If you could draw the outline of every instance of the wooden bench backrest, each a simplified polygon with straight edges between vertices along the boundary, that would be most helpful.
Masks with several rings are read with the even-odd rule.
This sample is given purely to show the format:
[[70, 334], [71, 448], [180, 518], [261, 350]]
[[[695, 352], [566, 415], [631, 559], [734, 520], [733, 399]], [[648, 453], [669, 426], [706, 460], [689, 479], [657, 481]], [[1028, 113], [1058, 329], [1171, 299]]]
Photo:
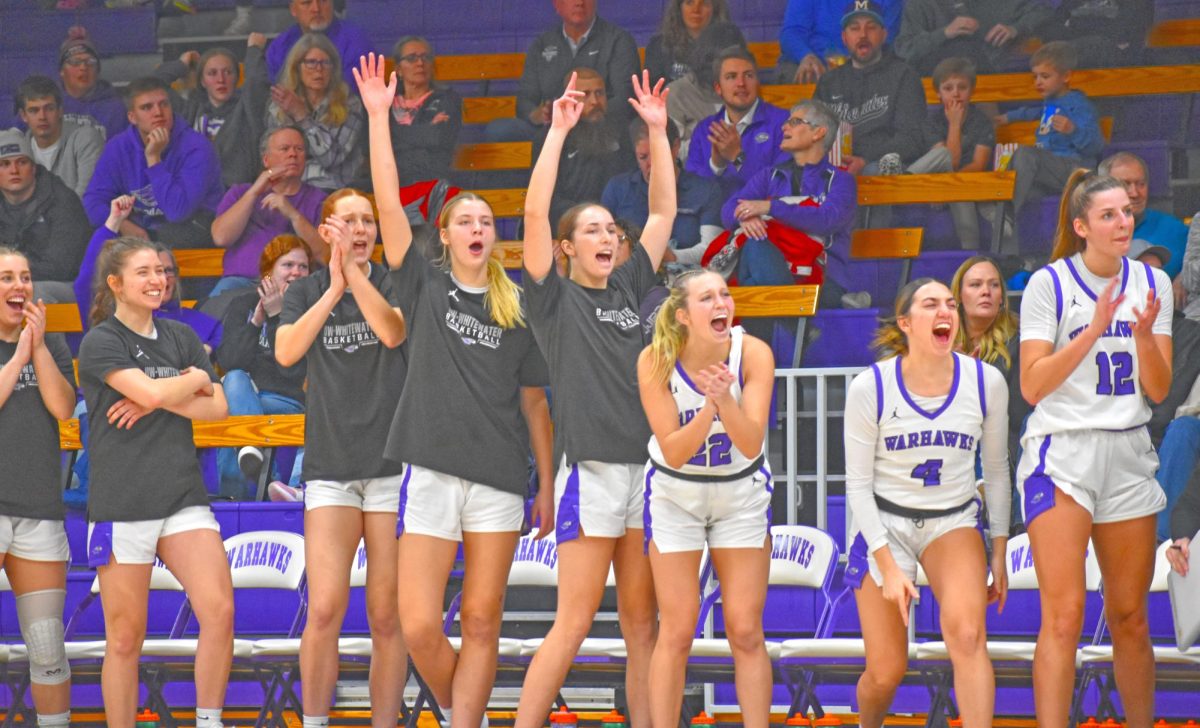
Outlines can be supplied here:
[[851, 259], [914, 259], [918, 257], [922, 248], [924, 228], [881, 228], [856, 230], [852, 234], [850, 249]]
[[1200, 18], [1181, 18], [1161, 21], [1152, 28], [1147, 39], [1147, 46], [1155, 48], [1180, 47], [1196, 46], [1200, 45]]
[[[1014, 143], [1033, 146], [1036, 142], [1036, 131], [1040, 121], [1019, 121], [1002, 125], [996, 128], [996, 143]], [[1103, 137], [1106, 143], [1111, 140], [1113, 125], [1113, 117], [1105, 116], [1098, 119]]]
[[881, 176], [864, 176], [858, 178], [858, 205], [863, 206], [961, 202], [994, 202], [1012, 199], [1015, 180], [1015, 172], [975, 172], [969, 173]]
[[[260, 416], [234, 416], [218, 422], [193, 422], [193, 436], [197, 447], [237, 447], [251, 445], [261, 447], [304, 446], [304, 415], [265, 415]], [[78, 419], [59, 421], [60, 448], [64, 450], [81, 450]]]

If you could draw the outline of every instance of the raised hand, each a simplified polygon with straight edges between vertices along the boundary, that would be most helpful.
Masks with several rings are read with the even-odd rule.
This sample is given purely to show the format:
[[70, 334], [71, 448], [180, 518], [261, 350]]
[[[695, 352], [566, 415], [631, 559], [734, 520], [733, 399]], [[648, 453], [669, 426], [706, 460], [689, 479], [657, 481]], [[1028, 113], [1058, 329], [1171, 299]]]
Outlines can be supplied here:
[[33, 351], [33, 341], [34, 331], [28, 326], [21, 330], [19, 335], [16, 348], [12, 358], [16, 362], [23, 366], [31, 360]]
[[650, 129], [665, 129], [668, 118], [667, 111], [667, 101], [668, 91], [665, 87], [665, 79], [660, 79], [651, 87], [649, 70], [644, 70], [640, 79], [636, 74], [632, 76], [633, 88], [636, 99], [628, 99], [631, 105]]
[[702, 389], [707, 399], [715, 404], [719, 409], [729, 403], [732, 397], [731, 387], [735, 380], [732, 373], [724, 363], [720, 363], [705, 368], [701, 374]]
[[[1153, 332], [1153, 326], [1158, 315], [1161, 309], [1161, 302], [1155, 296], [1154, 292], [1148, 290], [1146, 300], [1146, 305], [1144, 309], [1139, 309], [1135, 306], [1133, 309], [1135, 320], [1133, 324], [1133, 332], [1135, 336], [1143, 335], [1146, 336], [1151, 336]], [[1115, 281], [1110, 285], [1115, 285]]]
[[[327, 238], [326, 241], [330, 247], [330, 257], [328, 266], [331, 280], [330, 289], [334, 291], [339, 295], [343, 294], [346, 290], [345, 267], [345, 248], [349, 247], [340, 241], [330, 242]], [[324, 235], [321, 236], [325, 239]]]
[[123, 195], [113, 199], [110, 203], [110, 212], [105, 224], [109, 230], [115, 233], [120, 232], [121, 225], [125, 222], [134, 209], [135, 199], [132, 195]]
[[1124, 294], [1118, 295], [1114, 300], [1113, 296], [1119, 281], [1114, 277], [1104, 288], [1102, 292], [1097, 298], [1093, 318], [1089, 327], [1094, 329], [1096, 337], [1102, 335], [1111, 323], [1116, 310], [1124, 300]]
[[260, 297], [259, 304], [268, 317], [273, 317], [278, 315], [282, 312], [283, 296], [283, 291], [279, 285], [269, 276], [262, 278], [257, 290]]
[[252, 32], [247, 37], [247, 47], [252, 47], [265, 48], [267, 41], [266, 35], [259, 32]]
[[170, 139], [170, 131], [164, 127], [156, 127], [148, 133], [145, 143], [145, 155], [148, 166], [154, 166], [161, 160], [161, 156], [168, 144]]
[[569, 131], [579, 122], [583, 110], [584, 104], [582, 100], [584, 93], [576, 90], [576, 74], [573, 72], [562, 95], [552, 103], [550, 126], [554, 128]]
[[390, 112], [398, 84], [395, 72], [385, 79], [385, 60], [383, 54], [377, 55], [373, 52], [360, 58], [359, 67], [352, 70], [365, 109], [369, 115]]
[[303, 120], [309, 112], [306, 102], [290, 89], [279, 85], [273, 85], [271, 89], [271, 99], [286, 115], [296, 122]]
[[35, 303], [27, 301], [24, 305], [25, 323], [25, 330], [31, 331], [31, 342], [33, 349], [37, 349], [44, 345], [44, 338], [46, 330], [46, 304], [39, 298]]

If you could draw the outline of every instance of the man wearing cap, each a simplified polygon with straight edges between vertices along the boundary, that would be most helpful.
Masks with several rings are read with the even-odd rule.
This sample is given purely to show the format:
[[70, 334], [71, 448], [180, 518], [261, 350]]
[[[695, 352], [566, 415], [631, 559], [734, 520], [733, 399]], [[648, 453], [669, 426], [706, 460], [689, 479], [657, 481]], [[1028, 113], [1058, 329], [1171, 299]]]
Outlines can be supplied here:
[[35, 296], [49, 302], [70, 302], [74, 300], [72, 282], [77, 273], [92, 230], [78, 196], [52, 173], [34, 163], [28, 140], [17, 128], [0, 131], [0, 244], [20, 251], [28, 257], [35, 286]]
[[48, 77], [36, 75], [26, 78], [18, 87], [13, 104], [28, 130], [26, 136], [35, 162], [53, 173], [79, 196], [85, 191], [104, 145], [104, 132], [96, 127], [64, 120], [63, 97], [58, 86]]
[[174, 247], [210, 246], [212, 241], [210, 227], [223, 193], [219, 162], [215, 149], [205, 136], [174, 120], [166, 83], [154, 76], [132, 81], [127, 90], [128, 116], [131, 126], [108, 142], [98, 162], [92, 179], [83, 197], [83, 204], [93, 225], [99, 227], [108, 217], [112, 200], [123, 195], [133, 195], [136, 199], [133, 212], [121, 225], [120, 234], [153, 239]]
[[927, 74], [942, 60], [952, 57], [967, 58], [973, 62], [979, 72], [987, 73], [997, 71], [1018, 44], [1017, 40], [1029, 38], [1038, 26], [1054, 14], [1048, 5], [1036, 0], [905, 0], [899, 34], [896, 40], [896, 52], [920, 73]]
[[126, 128], [129, 124], [121, 95], [111, 84], [99, 78], [100, 66], [99, 54], [82, 27], [75, 26], [70, 29], [67, 38], [60, 47], [60, 75], [64, 97], [64, 118], [68, 121], [95, 126], [103, 130], [106, 138], [111, 138]]
[[338, 51], [342, 64], [343, 75], [352, 90], [357, 94], [357, 86], [351, 70], [358, 67], [360, 58], [373, 49], [365, 30], [353, 22], [334, 17], [334, 0], [290, 0], [289, 9], [296, 23], [275, 38], [267, 48], [265, 57], [270, 78], [274, 81], [283, 67], [288, 53], [299, 38], [307, 32], [317, 32], [326, 35]]
[[789, 155], [780, 150], [784, 123], [789, 117], [788, 112], [759, 98], [759, 81], [754, 58], [744, 46], [733, 46], [720, 52], [713, 62], [714, 87], [724, 104], [720, 111], [697, 124], [688, 152], [685, 170], [702, 177], [715, 178], [721, 186], [723, 198], [728, 199], [759, 171], [787, 160]]
[[[845, 62], [848, 52], [841, 39], [841, 23], [846, 0], [788, 0], [779, 37], [781, 53], [777, 75], [781, 83], [814, 83], [830, 68]], [[875, 0], [882, 10], [886, 29], [891, 37], [898, 33], [903, 2], [899, 0]]]
[[842, 19], [842, 40], [850, 54], [850, 62], [829, 71], [818, 80], [814, 97], [832, 107], [841, 120], [852, 125], [852, 152], [850, 156], [843, 155], [843, 163], [852, 174], [899, 173], [902, 164], [910, 163], [922, 155], [921, 130], [927, 108], [924, 90], [919, 76], [907, 64], [884, 51], [887, 34], [881, 10], [874, 0], [854, 0], [847, 7]]
[[[1141, 239], [1150, 245], [1165, 247], [1169, 252], [1169, 261], [1164, 259], [1163, 269], [1173, 280], [1177, 278], [1183, 266], [1185, 250], [1187, 246], [1188, 229], [1181, 220], [1171, 215], [1148, 207], [1148, 169], [1146, 164], [1138, 155], [1128, 152], [1119, 152], [1102, 160], [1098, 168], [1099, 173], [1114, 177], [1123, 183], [1129, 198], [1135, 222], [1133, 234], [1134, 243]], [[1131, 249], [1129, 257], [1135, 257]]]

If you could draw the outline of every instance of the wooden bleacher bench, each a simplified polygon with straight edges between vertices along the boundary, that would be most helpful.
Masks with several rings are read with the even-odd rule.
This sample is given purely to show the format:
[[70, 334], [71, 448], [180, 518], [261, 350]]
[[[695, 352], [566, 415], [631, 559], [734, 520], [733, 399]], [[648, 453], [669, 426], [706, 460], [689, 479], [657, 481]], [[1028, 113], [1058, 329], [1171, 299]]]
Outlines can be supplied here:
[[[250, 445], [261, 447], [304, 446], [304, 415], [264, 415], [259, 416], [236, 416], [213, 422], [193, 422], [194, 439], [197, 447], [237, 447]], [[59, 421], [60, 449], [69, 451], [82, 449], [78, 419]]]
[[907, 283], [911, 275], [912, 261], [920, 255], [924, 232], [924, 228], [880, 228], [856, 230], [852, 233], [850, 248], [850, 258], [857, 260], [901, 260], [901, 269], [898, 285], [901, 287]]
[[1147, 39], [1147, 46], [1153, 48], [1200, 46], [1200, 18], [1185, 18], [1160, 21], [1152, 28]]
[[459, 144], [452, 167], [457, 170], [472, 171], [530, 169], [533, 163], [531, 142], [502, 142], [498, 143]]

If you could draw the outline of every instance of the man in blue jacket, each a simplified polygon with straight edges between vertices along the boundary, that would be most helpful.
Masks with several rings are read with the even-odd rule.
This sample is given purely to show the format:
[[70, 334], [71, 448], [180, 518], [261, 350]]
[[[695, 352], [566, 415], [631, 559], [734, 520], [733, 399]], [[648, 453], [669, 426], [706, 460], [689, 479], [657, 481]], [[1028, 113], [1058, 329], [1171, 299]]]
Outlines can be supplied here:
[[825, 280], [821, 292], [821, 307], [841, 307], [842, 294], [853, 285], [847, 276], [851, 232], [857, 208], [857, 186], [854, 176], [830, 164], [826, 156], [836, 137], [838, 117], [826, 104], [806, 99], [795, 106], [784, 124], [780, 150], [788, 159], [758, 172], [722, 207], [722, 222], [727, 229], [743, 228], [751, 237], [742, 248], [738, 266], [738, 280], [741, 285], [787, 285], [795, 282], [792, 267], [781, 251], [766, 236], [766, 219], [771, 218], [824, 244], [826, 254], [816, 262], [825, 266]]
[[733, 46], [719, 53], [713, 63], [715, 90], [725, 104], [718, 112], [698, 123], [689, 146], [685, 169], [693, 174], [716, 179], [726, 197], [738, 190], [756, 173], [787, 159], [788, 155], [780, 150], [784, 123], [789, 113], [759, 98], [759, 82], [754, 58], [745, 47]]
[[133, 81], [127, 89], [127, 104], [130, 127], [109, 140], [95, 167], [92, 179], [83, 196], [83, 203], [91, 224], [98, 227], [107, 219], [111, 200], [129, 193], [136, 198], [134, 211], [120, 226], [120, 234], [153, 239], [174, 247], [211, 246], [210, 227], [223, 192], [219, 162], [215, 149], [204, 136], [182, 124], [175, 124], [166, 83], [160, 79], [147, 77]]

